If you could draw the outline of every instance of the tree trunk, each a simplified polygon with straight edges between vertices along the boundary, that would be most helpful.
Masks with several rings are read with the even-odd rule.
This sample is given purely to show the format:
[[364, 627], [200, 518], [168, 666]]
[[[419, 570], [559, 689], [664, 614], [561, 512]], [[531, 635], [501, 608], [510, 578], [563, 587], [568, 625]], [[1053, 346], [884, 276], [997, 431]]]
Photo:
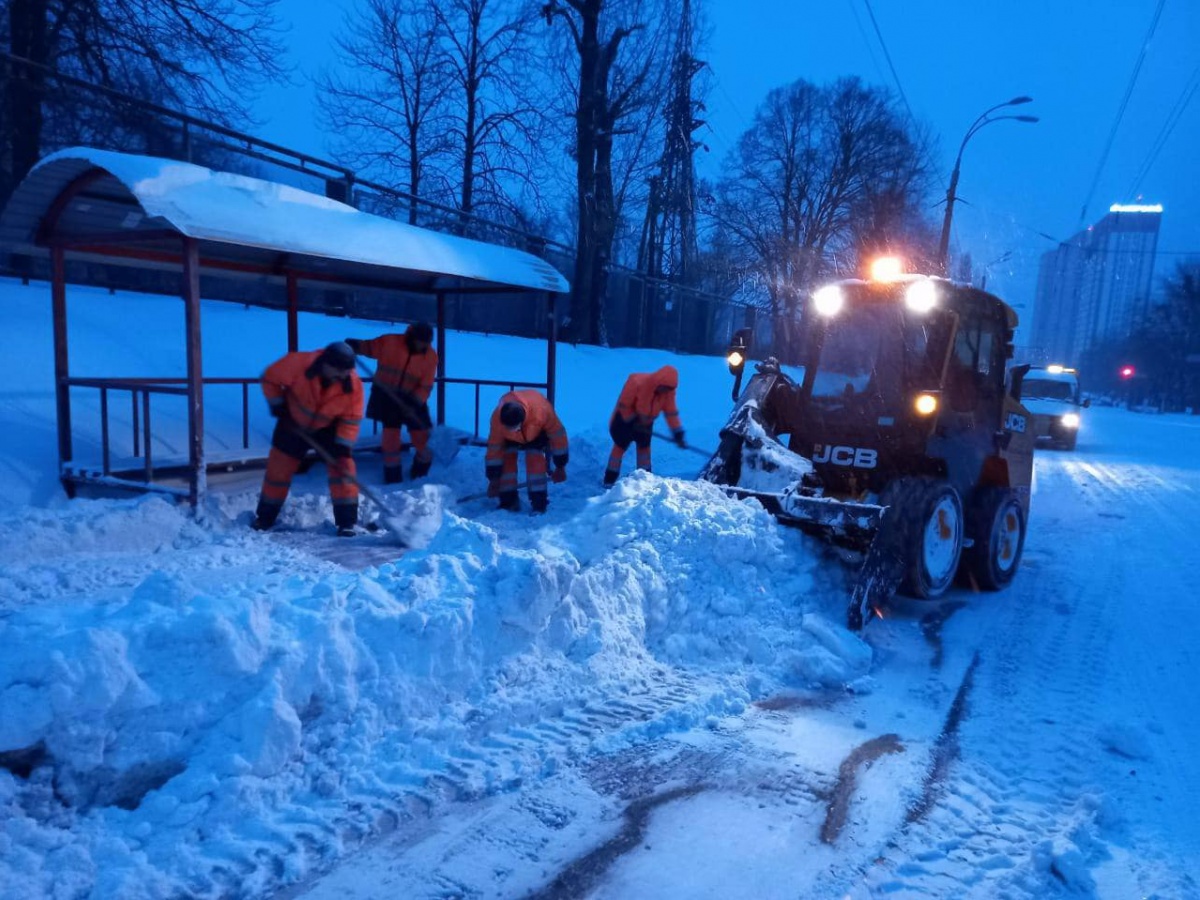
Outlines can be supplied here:
[[596, 166], [598, 113], [605, 94], [599, 37], [599, 3], [592, 3], [581, 13], [580, 46], [580, 81], [576, 120], [577, 208], [578, 215], [575, 268], [571, 299], [571, 334], [576, 342], [597, 343], [599, 336], [597, 309], [601, 297], [596, 293], [600, 244], [596, 226], [597, 198], [597, 179]]
[[[8, 70], [4, 83], [4, 99], [10, 132], [11, 156], [5, 171], [6, 183], [0, 184], [0, 199], [5, 200], [40, 158], [43, 124], [42, 100], [46, 85], [45, 70], [13, 64]], [[44, 65], [49, 64], [48, 29], [48, 0], [12, 0], [10, 11], [10, 45], [13, 55]]]

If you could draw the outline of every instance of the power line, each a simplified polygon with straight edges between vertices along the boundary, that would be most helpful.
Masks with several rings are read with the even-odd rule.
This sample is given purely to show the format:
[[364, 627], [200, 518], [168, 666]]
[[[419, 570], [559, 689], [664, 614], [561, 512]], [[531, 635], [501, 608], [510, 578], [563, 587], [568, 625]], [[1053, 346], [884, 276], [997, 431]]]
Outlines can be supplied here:
[[1200, 87], [1200, 66], [1198, 66], [1187, 83], [1168, 115], [1145, 160], [1141, 166], [1126, 196], [1131, 198], [1135, 196], [1139, 187], [1152, 168], [1159, 154], [1168, 141], [1173, 131]]
[[856, 6], [855, 0], [848, 0], [848, 4], [873, 66], [877, 74], [881, 80], [886, 80], [873, 49], [870, 39], [864, 27]]
[[[896, 85], [901, 98], [905, 106], [911, 121], [915, 128], [916, 120], [887, 47], [886, 43], [872, 8], [870, 0], [863, 1], [881, 46], [883, 53]], [[1166, 1], [1160, 0], [1160, 3]]]
[[1087, 195], [1081, 209], [1080, 224], [1086, 221], [1087, 210], [1093, 198], [1124, 115], [1133, 92], [1148, 49], [1149, 44], [1161, 16], [1166, 0], [1158, 0], [1155, 12], [1131, 74], [1126, 90], [1119, 107]]
[[[955, 200], [981, 212], [1003, 217], [1016, 227], [1062, 247], [1082, 248], [1068, 240], [1064, 240], [1035, 227], [1021, 222], [1003, 213], [991, 213], [987, 210], [958, 196]], [[1200, 257], [1200, 249], [1190, 250], [1181, 249], [1146, 251], [1128, 251], [1117, 249], [1110, 250], [1089, 250], [1088, 252], [1099, 254], [1118, 254], [1141, 255], [1153, 252], [1154, 256], [1195, 256]]]

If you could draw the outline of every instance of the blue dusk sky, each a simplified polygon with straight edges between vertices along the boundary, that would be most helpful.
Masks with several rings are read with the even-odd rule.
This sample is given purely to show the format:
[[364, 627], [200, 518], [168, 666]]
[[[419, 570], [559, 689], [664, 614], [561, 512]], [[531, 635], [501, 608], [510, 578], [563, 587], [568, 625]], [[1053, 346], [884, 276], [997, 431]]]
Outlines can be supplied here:
[[[1039, 124], [1000, 122], [985, 127], [966, 146], [955, 211], [952, 248], [970, 253], [977, 270], [1007, 255], [988, 269], [988, 285], [1030, 316], [1039, 255], [1101, 216], [1112, 203], [1144, 202], [1164, 204], [1158, 273], [1165, 274], [1189, 254], [1200, 257], [1200, 180], [1194, 172], [1200, 135], [1200, 4], [1192, 0], [1162, 0], [1162, 10], [1083, 223], [1081, 213], [1160, 0], [869, 0], [769, 0], [706, 0], [709, 42], [701, 52], [712, 74], [705, 126], [698, 135], [710, 149], [699, 157], [700, 174], [713, 175], [769, 90], [799, 78], [822, 83], [850, 74], [897, 91], [897, 80], [913, 116], [936, 135], [938, 194], [943, 195], [966, 127], [986, 108], [1023, 94], [1035, 100], [1014, 111], [1040, 117]], [[324, 66], [336, 65], [331, 38], [353, 0], [281, 0], [279, 13], [288, 35], [297, 85], [266, 94], [255, 108], [261, 136], [318, 155], [328, 148], [316, 124], [314, 92], [309, 77]], [[1137, 181], [1174, 109], [1186, 97], [1191, 97], [1143, 180]], [[872, 11], [896, 73], [894, 78], [871, 19]], [[940, 204], [929, 213], [940, 224]]]

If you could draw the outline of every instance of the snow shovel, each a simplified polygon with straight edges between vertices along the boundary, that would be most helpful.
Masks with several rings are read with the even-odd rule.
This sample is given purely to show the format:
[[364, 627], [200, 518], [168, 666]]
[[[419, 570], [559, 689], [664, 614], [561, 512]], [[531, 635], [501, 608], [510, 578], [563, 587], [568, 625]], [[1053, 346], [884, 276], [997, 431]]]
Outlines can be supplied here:
[[[404, 520], [400, 519], [375, 491], [354, 476], [342, 473], [356, 485], [360, 492], [364, 495], [378, 508], [387, 528], [402, 547], [406, 548], [410, 545], [404, 536], [407, 525]], [[292, 432], [301, 437], [308, 446], [314, 450], [327, 467], [338, 468], [338, 460], [306, 432], [294, 427]]]
[[[448, 429], [441, 426], [432, 426], [431, 431], [431, 441], [434, 457], [442, 461], [443, 465], [448, 466], [458, 454], [462, 445], [459, 441], [447, 435]], [[356, 357], [356, 362], [361, 373], [366, 376], [372, 378], [372, 387], [377, 387], [398, 406], [415, 415], [419, 411], [397, 391], [391, 387], [374, 380], [376, 374], [364, 364], [361, 357]]]
[[[456, 503], [461, 504], [488, 498], [488, 491], [482, 491], [457, 498]], [[515, 489], [518, 492], [527, 488], [529, 482], [520, 482]]]
[[[682, 448], [708, 459], [712, 457], [712, 453], [690, 445]], [[675, 439], [673, 437], [657, 432], [652, 432], [653, 437], [676, 444]]]

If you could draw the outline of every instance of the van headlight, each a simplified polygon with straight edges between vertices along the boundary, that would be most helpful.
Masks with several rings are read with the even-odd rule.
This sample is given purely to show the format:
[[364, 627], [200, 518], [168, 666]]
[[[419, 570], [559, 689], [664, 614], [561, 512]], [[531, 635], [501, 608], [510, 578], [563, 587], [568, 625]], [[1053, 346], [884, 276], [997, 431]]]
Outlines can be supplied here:
[[1069, 429], [1075, 429], [1079, 428], [1081, 421], [1080, 416], [1076, 413], [1070, 412], [1061, 416], [1060, 421], [1062, 426]]

